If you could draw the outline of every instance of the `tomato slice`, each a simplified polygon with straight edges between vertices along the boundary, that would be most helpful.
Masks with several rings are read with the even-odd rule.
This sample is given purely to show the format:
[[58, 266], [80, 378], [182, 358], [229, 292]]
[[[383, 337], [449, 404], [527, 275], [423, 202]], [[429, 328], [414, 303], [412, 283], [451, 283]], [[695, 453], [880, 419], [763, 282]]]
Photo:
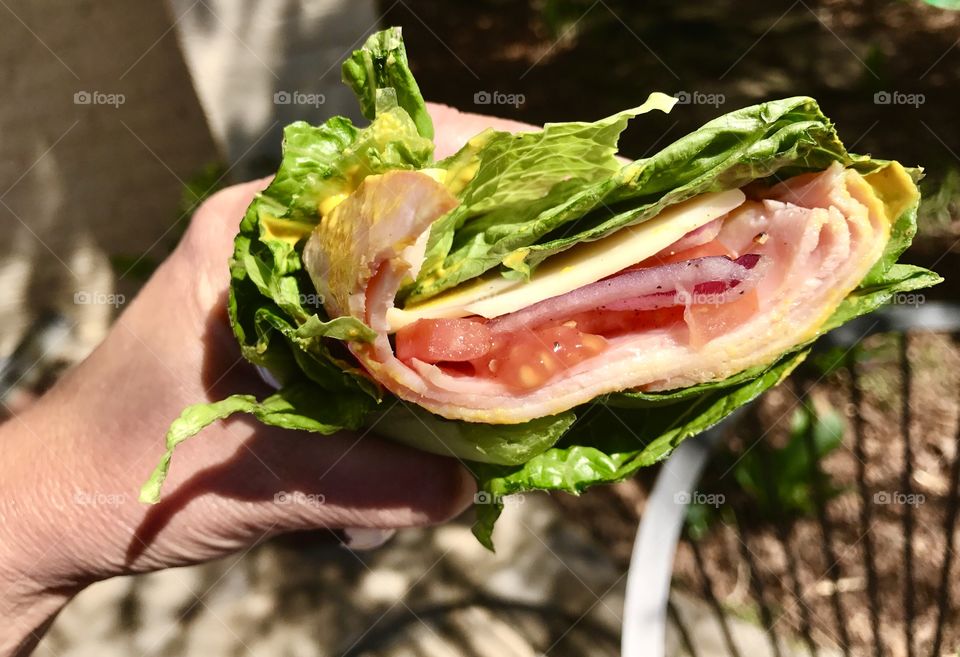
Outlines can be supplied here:
[[527, 390], [539, 387], [560, 372], [606, 349], [606, 342], [601, 336], [586, 334], [571, 326], [558, 325], [534, 330], [519, 331], [500, 338], [501, 343], [493, 352], [474, 364], [477, 372], [520, 390]]
[[684, 306], [680, 305], [648, 310], [598, 311], [589, 311], [575, 315], [571, 319], [577, 329], [585, 333], [604, 336], [612, 336], [667, 327], [680, 323], [684, 321]]
[[549, 348], [564, 367], [571, 367], [603, 350], [606, 345], [606, 341], [598, 335], [583, 332], [569, 324], [549, 327], [536, 332], [540, 344]]
[[690, 342], [692, 346], [698, 347], [744, 323], [759, 311], [759, 299], [756, 288], [745, 292], [735, 300], [727, 303], [717, 305], [707, 304], [690, 306], [685, 315], [685, 319], [690, 329]]
[[421, 319], [399, 330], [396, 334], [396, 357], [405, 362], [414, 358], [430, 363], [470, 361], [482, 357], [494, 347], [493, 332], [480, 320], [467, 318], [459, 319]]
[[[482, 318], [438, 319], [422, 319], [399, 330], [395, 337], [397, 357], [404, 362], [414, 358], [429, 363], [438, 364], [450, 374], [461, 374], [491, 378], [519, 390], [530, 390], [541, 386], [561, 372], [603, 351], [607, 346], [606, 338], [627, 334], [683, 326], [688, 327], [691, 344], [700, 345], [742, 321], [756, 311], [757, 299], [755, 292], [727, 304], [687, 307], [680, 305], [648, 310], [592, 310], [576, 314], [564, 321], [503, 334], [494, 332]], [[667, 249], [628, 269], [658, 266], [710, 256], [734, 256], [718, 239], [674, 253]], [[728, 288], [723, 282], [706, 282], [697, 287], [698, 292], [723, 292]]]

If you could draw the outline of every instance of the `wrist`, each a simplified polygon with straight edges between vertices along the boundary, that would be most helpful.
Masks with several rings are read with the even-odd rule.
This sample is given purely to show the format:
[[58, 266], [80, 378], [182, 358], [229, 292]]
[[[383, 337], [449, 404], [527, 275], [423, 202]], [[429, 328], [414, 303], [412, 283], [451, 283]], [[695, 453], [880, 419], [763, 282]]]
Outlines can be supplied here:
[[[62, 544], [53, 544], [43, 538], [49, 534], [49, 518], [33, 519], [30, 510], [35, 507], [30, 500], [15, 488], [15, 478], [11, 477], [5, 481], [13, 486], [0, 488], [0, 618], [4, 619], [4, 629], [0, 634], [0, 657], [29, 655], [59, 611], [82, 586], [47, 585], [39, 575], [53, 550], [59, 550]], [[9, 440], [3, 440], [4, 446], [11, 446]]]
[[98, 349], [64, 376], [44, 397], [0, 426], [0, 450], [4, 454], [0, 490], [0, 618], [22, 618], [25, 637], [36, 631], [73, 595], [92, 582], [131, 570], [125, 558], [136, 526], [147, 510], [135, 500], [139, 485], [162, 450], [165, 428], [183, 405], [182, 398], [197, 395], [188, 367], [179, 360], [174, 345], [178, 336], [167, 333], [159, 340], [141, 308], [130, 307]]
[[[205, 317], [191, 294], [179, 298], [174, 292], [188, 287], [190, 269], [176, 253], [162, 267], [118, 320], [102, 345], [29, 408], [0, 426], [0, 452], [4, 453], [0, 491], [0, 588], [0, 619], [5, 606], [31, 607], [34, 600], [66, 599], [91, 582], [119, 574], [154, 569], [159, 563], [131, 558], [140, 539], [136, 531], [151, 508], [137, 502], [137, 491], [164, 450], [163, 437], [171, 421], [190, 403], [228, 394], [233, 375], [242, 375], [225, 314], [225, 299], [219, 299]], [[158, 309], [175, 308], [179, 302], [185, 310], [158, 321]], [[5, 584], [19, 580], [22, 591], [8, 601]], [[66, 592], [47, 597], [48, 591]]]

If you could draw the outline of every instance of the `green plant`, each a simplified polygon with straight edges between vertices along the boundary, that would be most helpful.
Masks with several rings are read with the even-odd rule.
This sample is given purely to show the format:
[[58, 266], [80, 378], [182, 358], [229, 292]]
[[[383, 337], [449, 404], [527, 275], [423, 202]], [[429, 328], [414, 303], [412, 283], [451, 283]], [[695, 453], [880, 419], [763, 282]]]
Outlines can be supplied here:
[[960, 217], [960, 169], [951, 165], [940, 179], [927, 178], [921, 185], [923, 199], [918, 212], [918, 231], [921, 235], [930, 237], [950, 233], [956, 218]]
[[[842, 415], [834, 409], [818, 410], [806, 399], [792, 414], [788, 442], [782, 446], [774, 446], [768, 441], [748, 442], [745, 450], [724, 450], [714, 460], [713, 470], [726, 474], [716, 486], [717, 490], [710, 499], [745, 498], [754, 516], [769, 521], [781, 521], [786, 518], [809, 515], [815, 512], [819, 500], [829, 499], [842, 492], [819, 467], [812, 467], [841, 445], [845, 424]], [[706, 534], [717, 520], [733, 521], [726, 506], [695, 501], [688, 506], [687, 533], [696, 540]], [[732, 476], [733, 487], [727, 484]]]

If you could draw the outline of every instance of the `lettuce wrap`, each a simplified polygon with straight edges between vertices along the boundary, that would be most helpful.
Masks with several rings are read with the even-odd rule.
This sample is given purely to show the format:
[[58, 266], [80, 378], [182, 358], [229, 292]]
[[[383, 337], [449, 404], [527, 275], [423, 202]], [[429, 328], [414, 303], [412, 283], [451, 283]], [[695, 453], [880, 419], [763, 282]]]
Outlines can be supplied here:
[[280, 384], [276, 393], [262, 400], [246, 394], [188, 407], [169, 429], [166, 455], [140, 493], [143, 501], [156, 503], [176, 445], [212, 423], [242, 411], [269, 425], [321, 433], [367, 429], [422, 450], [459, 458], [478, 479], [475, 535], [487, 547], [505, 495], [539, 489], [579, 493], [593, 484], [616, 482], [666, 457], [682, 440], [705, 430], [786, 377], [803, 360], [817, 336], [890, 301], [895, 294], [939, 283], [936, 273], [896, 262], [916, 232], [919, 170], [848, 152], [813, 98], [798, 97], [766, 102], [721, 116], [650, 156], [626, 163], [617, 156], [617, 141], [629, 122], [649, 112], [670, 112], [676, 99], [654, 92], [640, 105], [597, 121], [547, 124], [542, 130], [513, 134], [488, 128], [447, 159], [433, 160], [433, 124], [408, 63], [398, 27], [376, 33], [342, 65], [343, 79], [355, 92], [369, 124], [361, 128], [340, 116], [315, 127], [299, 121], [286, 127], [280, 170], [243, 216], [230, 262], [229, 318], [244, 357]]

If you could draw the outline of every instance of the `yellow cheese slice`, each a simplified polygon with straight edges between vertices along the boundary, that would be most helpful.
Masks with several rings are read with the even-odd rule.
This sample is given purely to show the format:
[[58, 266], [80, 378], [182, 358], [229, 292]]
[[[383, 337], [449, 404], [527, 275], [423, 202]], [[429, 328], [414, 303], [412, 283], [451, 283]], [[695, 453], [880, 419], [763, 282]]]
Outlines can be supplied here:
[[707, 193], [671, 207], [646, 222], [625, 228], [599, 240], [579, 244], [544, 261], [534, 272], [529, 281], [508, 280], [498, 274], [481, 278], [419, 304], [404, 309], [394, 308], [388, 311], [387, 318], [391, 332], [420, 319], [453, 318], [478, 315], [489, 319], [517, 311], [540, 301], [564, 294], [614, 274], [659, 252], [692, 231], [734, 210], [744, 202], [745, 196], [739, 189], [722, 192]]

